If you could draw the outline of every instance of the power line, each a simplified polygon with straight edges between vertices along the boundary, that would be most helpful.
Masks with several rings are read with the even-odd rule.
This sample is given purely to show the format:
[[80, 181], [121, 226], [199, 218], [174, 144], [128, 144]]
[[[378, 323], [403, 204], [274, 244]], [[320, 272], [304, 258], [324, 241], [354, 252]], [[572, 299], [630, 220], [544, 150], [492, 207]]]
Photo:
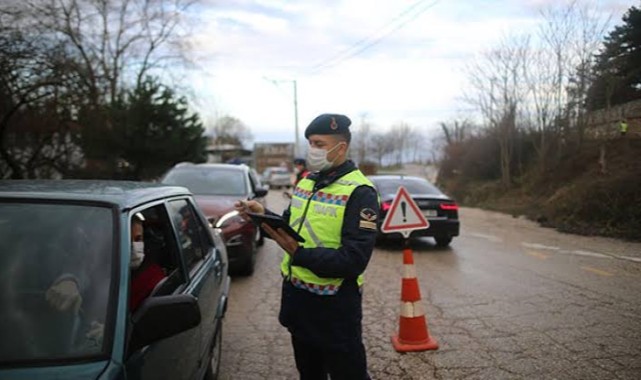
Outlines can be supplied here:
[[341, 63], [360, 54], [381, 42], [385, 38], [402, 28], [422, 14], [436, 5], [440, 0], [434, 0], [425, 6], [426, 0], [419, 0], [407, 8], [385, 25], [373, 34], [360, 40], [353, 45], [312, 68], [312, 73], [314, 74]]

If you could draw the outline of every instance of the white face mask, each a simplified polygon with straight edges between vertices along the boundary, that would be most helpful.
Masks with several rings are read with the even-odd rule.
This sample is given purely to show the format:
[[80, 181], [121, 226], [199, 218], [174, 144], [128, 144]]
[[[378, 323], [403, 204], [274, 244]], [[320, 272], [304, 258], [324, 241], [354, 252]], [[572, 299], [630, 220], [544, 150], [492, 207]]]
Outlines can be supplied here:
[[135, 269], [139, 267], [142, 263], [144, 259], [145, 254], [144, 253], [144, 242], [140, 241], [138, 242], [132, 242], [132, 250], [131, 255], [130, 268]]
[[330, 162], [327, 159], [327, 155], [342, 144], [340, 143], [327, 151], [321, 148], [312, 147], [310, 146], [307, 153], [306, 164], [307, 162], [307, 168], [312, 171], [321, 171], [326, 170], [332, 167], [336, 158]]

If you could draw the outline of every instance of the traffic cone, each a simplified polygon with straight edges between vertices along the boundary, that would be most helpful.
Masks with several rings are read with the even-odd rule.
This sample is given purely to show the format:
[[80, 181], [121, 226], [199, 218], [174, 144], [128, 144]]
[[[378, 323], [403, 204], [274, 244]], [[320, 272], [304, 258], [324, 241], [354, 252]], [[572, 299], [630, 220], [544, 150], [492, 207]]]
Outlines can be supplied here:
[[404, 352], [434, 350], [438, 349], [438, 344], [436, 340], [430, 336], [427, 326], [424, 310], [420, 302], [421, 300], [420, 291], [413, 259], [412, 250], [406, 247], [403, 251], [404, 274], [402, 281], [401, 299], [402, 303], [399, 324], [399, 333], [391, 338], [395, 351]]

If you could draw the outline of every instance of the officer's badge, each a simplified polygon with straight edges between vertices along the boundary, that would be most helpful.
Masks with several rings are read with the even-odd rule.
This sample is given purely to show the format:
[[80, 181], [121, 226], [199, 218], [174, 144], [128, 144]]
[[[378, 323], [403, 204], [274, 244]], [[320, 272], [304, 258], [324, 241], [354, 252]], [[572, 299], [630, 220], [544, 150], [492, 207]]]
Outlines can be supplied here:
[[330, 127], [332, 130], [336, 130], [338, 127], [338, 125], [336, 121], [335, 117], [331, 117]]
[[376, 220], [377, 218], [377, 213], [370, 208], [365, 208], [360, 211], [360, 217], [359, 226], [361, 229], [376, 230], [377, 228]]

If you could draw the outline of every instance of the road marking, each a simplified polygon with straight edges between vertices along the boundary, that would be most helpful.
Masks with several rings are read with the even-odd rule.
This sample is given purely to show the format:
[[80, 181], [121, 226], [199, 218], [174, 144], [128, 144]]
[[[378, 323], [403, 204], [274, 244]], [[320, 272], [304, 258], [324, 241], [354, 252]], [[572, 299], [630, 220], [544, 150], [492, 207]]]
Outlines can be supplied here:
[[488, 240], [494, 242], [501, 242], [504, 241], [500, 238], [496, 236], [478, 233], [469, 233], [469, 235], [477, 237]]
[[531, 256], [535, 257], [542, 260], [545, 260], [550, 256], [548, 255], [540, 252], [527, 250], [526, 253]]
[[613, 257], [610, 255], [589, 251], [579, 250], [574, 250], [569, 253], [584, 256], [612, 259]]
[[521, 243], [524, 247], [529, 248], [537, 249], [550, 250], [560, 250], [560, 247], [552, 246], [547, 246], [542, 244], [534, 243], [523, 242]]
[[598, 275], [605, 276], [611, 276], [615, 275], [613, 273], [602, 270], [596, 268], [585, 266], [581, 266], [581, 270], [582, 269], [586, 271], [594, 273]]
[[630, 261], [635, 262], [641, 263], [641, 258], [639, 257], [621, 256], [617, 256], [617, 258]]

